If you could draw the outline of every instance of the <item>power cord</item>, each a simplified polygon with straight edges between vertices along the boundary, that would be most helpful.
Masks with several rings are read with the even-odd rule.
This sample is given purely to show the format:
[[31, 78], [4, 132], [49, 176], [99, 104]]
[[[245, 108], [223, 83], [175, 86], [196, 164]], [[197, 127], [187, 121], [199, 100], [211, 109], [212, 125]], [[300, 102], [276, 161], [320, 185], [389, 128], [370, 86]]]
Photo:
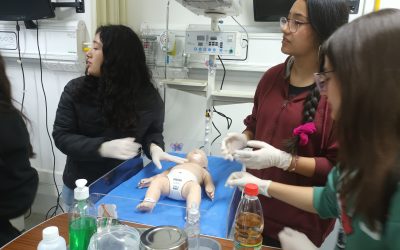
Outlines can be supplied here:
[[[23, 113], [24, 104], [26, 88], [25, 74], [23, 64], [21, 55], [20, 42], [20, 26], [18, 21], [16, 21], [17, 39], [18, 60], [18, 62], [20, 65], [22, 74], [23, 82], [23, 87], [21, 105], [20, 112]], [[26, 219], [30, 217], [32, 210], [30, 206], [29, 210], [29, 214], [24, 217]]]
[[24, 102], [25, 98], [26, 86], [25, 76], [23, 64], [21, 55], [20, 42], [20, 28], [19, 23], [20, 22], [16, 21], [17, 39], [18, 58], [18, 61], [20, 65], [22, 73], [23, 81], [23, 89], [21, 105], [21, 110], [20, 108], [21, 113], [23, 112]]
[[[218, 112], [215, 108], [215, 106], [213, 106], [213, 112], [217, 114], [226, 119], [227, 123], [227, 129], [229, 130], [231, 126], [233, 121], [232, 118], [231, 118], [227, 116], [223, 113], [219, 111]], [[221, 136], [221, 132], [220, 131], [216, 126], [213, 121], [212, 123], [213, 127], [217, 130], [218, 134], [212, 141], [211, 144], [212, 146], [214, 142]]]
[[218, 135], [212, 140], [211, 145], [213, 145], [213, 144], [221, 135], [221, 133], [214, 123], [213, 121], [212, 124], [215, 129], [218, 133]]
[[[40, 72], [41, 85], [44, 98], [45, 106], [45, 117], [46, 131], [50, 142], [53, 159], [53, 171], [52, 169], [53, 180], [57, 193], [57, 198], [56, 205], [50, 208], [46, 214], [45, 220], [46, 219], [47, 221], [49, 214], [50, 218], [56, 215], [59, 207], [63, 213], [64, 211], [60, 204], [60, 193], [56, 182], [55, 173], [55, 156], [53, 142], [51, 137], [50, 134], [48, 126], [48, 116], [47, 99], [43, 81], [43, 71], [41, 53], [39, 43], [39, 24], [37, 20], [36, 23], [37, 27], [36, 31], [37, 45], [39, 58]], [[54, 211], [51, 215], [50, 213], [53, 209]]]
[[221, 64], [223, 68], [223, 75], [220, 87], [220, 90], [222, 90], [226, 74], [226, 69], [224, 64], [220, 56], [218, 54], [218, 58], [221, 63]]

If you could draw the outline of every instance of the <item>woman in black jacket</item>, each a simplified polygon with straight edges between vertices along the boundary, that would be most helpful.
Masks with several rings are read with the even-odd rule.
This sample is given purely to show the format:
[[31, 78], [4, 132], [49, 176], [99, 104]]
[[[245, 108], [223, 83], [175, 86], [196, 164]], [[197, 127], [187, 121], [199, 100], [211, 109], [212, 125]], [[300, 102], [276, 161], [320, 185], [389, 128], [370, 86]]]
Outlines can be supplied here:
[[6, 75], [4, 61], [0, 55], [0, 201], [0, 247], [19, 235], [20, 233], [17, 229], [12, 226], [9, 220], [22, 215], [29, 209], [33, 202], [37, 191], [38, 183], [38, 176], [37, 172], [30, 164], [29, 158], [33, 156], [33, 153], [28, 132], [21, 112], [13, 106], [11, 94], [11, 85]]
[[107, 25], [98, 28], [91, 49], [87, 54], [87, 67], [85, 76], [71, 80], [66, 86], [61, 96], [54, 123], [53, 136], [56, 146], [67, 156], [67, 160], [63, 175], [64, 186], [62, 194], [65, 205], [70, 206], [73, 201], [73, 191], [76, 179], [85, 178], [91, 183], [115, 167], [123, 161], [140, 155], [142, 148], [147, 156], [155, 163], [157, 167], [161, 168], [160, 160], [168, 160], [183, 163], [184, 159], [167, 154], [163, 151], [164, 145], [163, 139], [164, 105], [162, 99], [152, 83], [150, 72], [146, 64], [143, 46], [138, 36], [128, 27], [121, 25]]

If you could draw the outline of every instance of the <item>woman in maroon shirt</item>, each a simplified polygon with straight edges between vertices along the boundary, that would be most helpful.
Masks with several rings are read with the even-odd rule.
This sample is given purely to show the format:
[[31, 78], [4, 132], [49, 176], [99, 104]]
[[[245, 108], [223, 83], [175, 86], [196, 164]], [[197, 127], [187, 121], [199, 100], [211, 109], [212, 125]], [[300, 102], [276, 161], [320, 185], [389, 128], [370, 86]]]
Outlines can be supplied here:
[[[236, 159], [242, 162], [250, 173], [260, 178], [300, 186], [321, 186], [325, 184], [326, 178], [334, 163], [337, 153], [337, 147], [336, 140], [333, 134], [333, 123], [325, 96], [320, 96], [314, 82], [313, 73], [319, 72], [319, 47], [338, 27], [348, 22], [349, 9], [345, 1], [339, 0], [297, 0], [293, 5], [287, 17], [281, 18], [280, 22], [283, 35], [281, 51], [289, 56], [285, 62], [268, 70], [259, 82], [254, 98], [254, 104], [252, 112], [244, 121], [246, 128], [242, 134], [234, 133], [230, 134], [223, 140], [221, 150], [227, 159]], [[322, 220], [316, 215], [303, 211], [280, 201], [263, 196], [259, 197], [263, 206], [264, 220], [263, 244], [280, 247], [277, 235], [286, 225], [306, 234], [319, 247], [335, 225], [333, 220]], [[249, 146], [253, 151], [240, 150]], [[265, 187], [259, 186], [261, 194]]]

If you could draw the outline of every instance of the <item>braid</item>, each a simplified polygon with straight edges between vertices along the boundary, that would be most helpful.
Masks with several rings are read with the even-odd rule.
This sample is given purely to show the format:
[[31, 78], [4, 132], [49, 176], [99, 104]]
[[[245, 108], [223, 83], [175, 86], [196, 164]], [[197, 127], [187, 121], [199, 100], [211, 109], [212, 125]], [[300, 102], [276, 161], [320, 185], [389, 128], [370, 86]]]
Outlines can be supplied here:
[[[320, 99], [320, 95], [319, 91], [317, 87], [314, 87], [309, 93], [305, 100], [303, 108], [303, 117], [302, 124], [309, 122], [311, 122], [314, 120], [318, 104]], [[299, 136], [294, 136], [291, 138], [285, 141], [285, 147], [286, 151], [292, 154], [296, 154], [299, 140]]]
[[302, 124], [309, 122], [312, 122], [314, 119], [317, 107], [319, 102], [320, 96], [320, 94], [317, 87], [314, 87], [310, 92], [306, 99], [304, 103], [303, 116], [303, 120]]

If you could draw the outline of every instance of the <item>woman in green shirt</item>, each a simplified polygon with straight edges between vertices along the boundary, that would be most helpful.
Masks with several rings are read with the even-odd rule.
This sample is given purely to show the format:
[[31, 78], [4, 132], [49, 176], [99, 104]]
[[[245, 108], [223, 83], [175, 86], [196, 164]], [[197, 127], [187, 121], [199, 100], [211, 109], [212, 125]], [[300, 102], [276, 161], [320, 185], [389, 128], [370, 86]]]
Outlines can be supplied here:
[[[315, 74], [315, 79], [321, 93], [327, 95], [332, 111], [331, 115], [336, 121], [339, 144], [339, 165], [331, 171], [326, 187], [297, 187], [260, 179], [244, 172], [233, 173], [226, 183], [232, 186], [242, 186], [246, 183], [252, 182], [258, 184], [261, 194], [283, 201], [312, 213], [317, 213], [324, 218], [339, 218], [345, 235], [344, 245], [337, 245], [337, 249], [400, 249], [400, 58], [400, 9], [386, 9], [366, 15], [344, 26], [337, 31], [325, 42], [320, 51], [324, 62], [319, 73]], [[317, 249], [305, 235], [286, 227], [279, 235], [283, 249], [291, 250], [300, 249]]]

